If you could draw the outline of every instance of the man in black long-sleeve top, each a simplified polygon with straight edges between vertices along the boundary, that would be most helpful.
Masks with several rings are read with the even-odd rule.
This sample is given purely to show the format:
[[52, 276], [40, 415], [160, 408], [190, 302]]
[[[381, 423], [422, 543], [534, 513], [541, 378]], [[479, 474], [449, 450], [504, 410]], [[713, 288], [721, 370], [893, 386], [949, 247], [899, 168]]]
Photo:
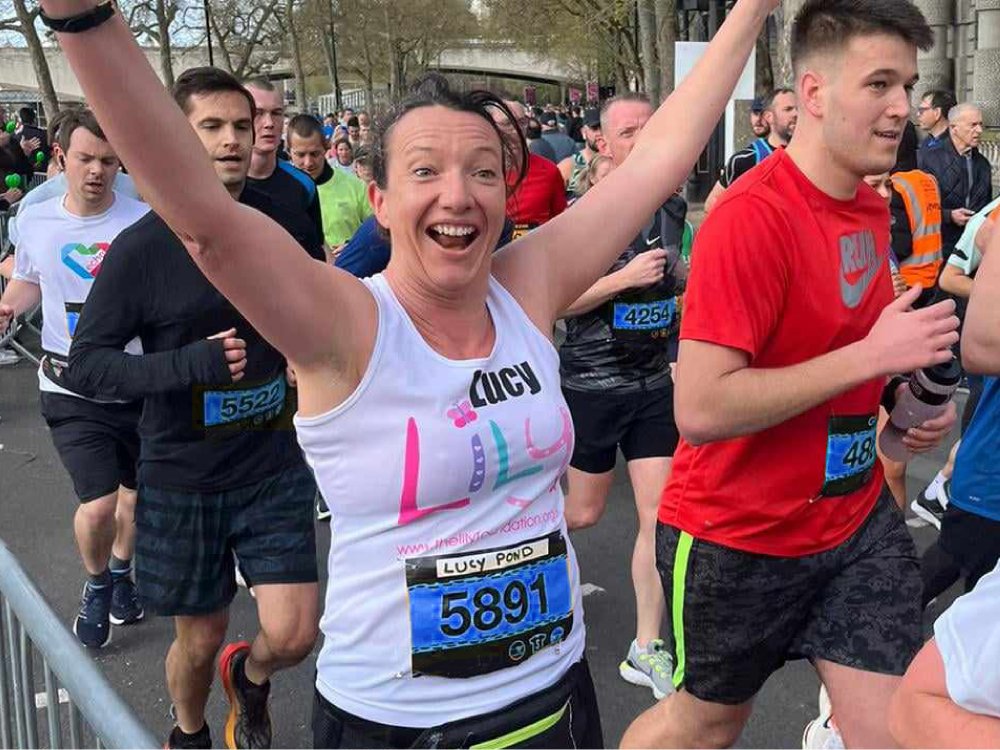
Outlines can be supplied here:
[[[225, 735], [228, 747], [270, 747], [271, 728], [267, 705], [270, 674], [299, 662], [312, 648], [319, 616], [313, 516], [314, 481], [302, 458], [288, 419], [293, 406], [286, 377], [286, 362], [206, 280], [164, 220], [152, 212], [120, 235], [113, 245], [79, 321], [68, 367], [75, 385], [90, 393], [145, 399], [140, 427], [139, 506], [136, 515], [137, 579], [144, 606], [157, 614], [175, 617], [176, 637], [167, 656], [167, 682], [178, 721], [167, 743], [171, 747], [212, 747], [204, 710], [214, 675], [213, 662], [225, 636], [229, 605], [236, 591], [233, 552], [256, 596], [262, 629], [252, 644], [232, 644], [224, 650], [218, 666], [231, 707]], [[179, 76], [174, 94], [212, 159], [218, 175], [235, 199], [272, 217], [297, 238], [314, 237], [312, 247], [299, 240], [316, 260], [324, 258], [312, 224], [246, 184], [253, 133], [253, 100], [234, 78], [222, 71], [204, 67]], [[139, 336], [145, 354], [122, 356], [120, 342]], [[260, 295], [269, 295], [269, 278], [260, 278]]]
[[973, 104], [963, 103], [953, 108], [947, 115], [950, 123], [948, 137], [943, 137], [937, 147], [918, 151], [918, 165], [920, 169], [933, 175], [938, 183], [942, 204], [942, 234], [944, 262], [950, 255], [970, 218], [992, 200], [991, 165], [978, 149], [983, 131], [983, 118], [981, 110]]

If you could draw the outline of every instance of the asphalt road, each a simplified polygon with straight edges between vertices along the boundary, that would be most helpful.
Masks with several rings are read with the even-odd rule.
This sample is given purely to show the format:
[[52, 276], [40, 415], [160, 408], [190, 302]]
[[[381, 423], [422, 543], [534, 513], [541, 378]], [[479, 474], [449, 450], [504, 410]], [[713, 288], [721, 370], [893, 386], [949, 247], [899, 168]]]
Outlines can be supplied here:
[[[35, 371], [28, 362], [0, 370], [0, 536], [20, 559], [64, 622], [70, 624], [75, 614], [83, 578], [72, 532], [72, 518], [76, 505], [71, 484], [56, 455], [39, 412]], [[585, 582], [597, 587], [585, 599], [589, 659], [596, 683], [607, 745], [615, 746], [631, 720], [654, 703], [650, 690], [623, 683], [616, 670], [633, 635], [634, 605], [628, 564], [635, 531], [635, 513], [624, 467], [620, 465], [605, 518], [595, 528], [573, 535]], [[165, 737], [171, 726], [162, 663], [173, 634], [169, 620], [153, 619], [129, 628], [115, 628], [113, 643], [93, 657], [145, 724], [159, 737]], [[739, 747], [799, 747], [804, 726], [815, 715], [818, 684], [810, 665], [800, 662], [788, 665], [772, 677], [758, 699], [755, 712], [740, 741]], [[275, 678], [272, 693], [272, 713], [275, 719], [274, 747], [307, 747], [311, 745], [310, 720], [314, 656]], [[232, 605], [229, 639], [253, 638], [257, 628], [254, 602], [243, 590]], [[931, 478], [944, 459], [944, 450], [912, 462], [910, 474], [911, 495]], [[223, 696], [217, 685], [209, 702], [209, 720], [216, 746], [222, 746]], [[320, 571], [325, 586], [329, 528], [319, 523]], [[933, 540], [932, 529], [915, 527], [913, 534], [922, 548]]]

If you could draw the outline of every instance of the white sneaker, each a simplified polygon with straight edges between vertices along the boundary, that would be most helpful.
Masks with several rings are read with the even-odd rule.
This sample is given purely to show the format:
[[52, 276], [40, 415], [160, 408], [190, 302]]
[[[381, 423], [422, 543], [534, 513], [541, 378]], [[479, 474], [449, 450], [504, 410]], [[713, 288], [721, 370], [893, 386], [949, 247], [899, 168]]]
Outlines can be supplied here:
[[804, 730], [802, 742], [803, 750], [845, 750], [845, 745], [839, 732], [831, 723], [832, 717], [820, 717], [809, 722]]
[[643, 649], [639, 648], [636, 640], [632, 641], [626, 660], [621, 662], [619, 668], [620, 676], [629, 683], [651, 688], [657, 701], [674, 692], [672, 680], [673, 662], [662, 640], [654, 639]]
[[803, 734], [802, 744], [803, 750], [844, 750], [845, 746], [841, 735], [832, 722], [832, 706], [826, 686], [821, 684], [818, 701], [819, 716], [807, 724]]
[[0, 348], [0, 366], [5, 366], [17, 364], [22, 358], [18, 353], [11, 349], [7, 348]]

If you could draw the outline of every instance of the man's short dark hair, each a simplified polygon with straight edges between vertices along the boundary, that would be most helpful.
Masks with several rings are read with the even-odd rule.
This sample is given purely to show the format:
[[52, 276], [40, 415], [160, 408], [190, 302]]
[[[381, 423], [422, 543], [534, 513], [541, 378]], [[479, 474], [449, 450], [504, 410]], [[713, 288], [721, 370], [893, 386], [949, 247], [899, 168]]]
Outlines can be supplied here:
[[259, 77], [253, 77], [248, 79], [244, 79], [243, 86], [247, 88], [252, 88], [263, 91], [270, 92], [277, 91], [277, 88], [273, 82], [265, 77], [261, 76]]
[[634, 92], [627, 92], [610, 98], [604, 101], [600, 109], [600, 118], [602, 130], [606, 130], [607, 126], [608, 112], [617, 104], [623, 102], [638, 102], [648, 104], [652, 106], [651, 100], [645, 94]]
[[361, 127], [357, 116], [353, 116], [348, 118], [346, 122], [346, 126], [350, 128], [351, 127]]
[[186, 115], [190, 112], [190, 99], [197, 95], [208, 95], [226, 92], [240, 93], [247, 100], [252, 120], [256, 115], [256, 108], [251, 93], [231, 74], [218, 68], [207, 66], [187, 69], [177, 77], [171, 91], [173, 98]]
[[922, 98], [929, 99], [929, 106], [934, 109], [940, 109], [942, 117], [948, 119], [950, 110], [958, 104], [956, 98], [951, 92], [944, 90], [932, 90], [926, 92]]
[[795, 94], [794, 89], [782, 86], [783, 87], [777, 87], [772, 90], [762, 100], [763, 109], [760, 111], [771, 110], [774, 104], [775, 99], [780, 95], [785, 94]]
[[63, 154], [68, 154], [71, 137], [74, 131], [79, 128], [83, 128], [98, 138], [106, 141], [107, 139], [94, 114], [90, 109], [82, 107], [73, 107], [59, 113], [56, 129], [56, 137]]
[[322, 126], [313, 116], [306, 114], [299, 114], [292, 118], [288, 124], [288, 136], [290, 141], [292, 135], [307, 139], [318, 135], [322, 144], [326, 146], [326, 138], [323, 132]]
[[791, 36], [791, 59], [797, 74], [802, 60], [817, 53], [843, 49], [854, 37], [877, 34], [885, 34], [898, 37], [925, 52], [934, 46], [934, 36], [923, 14], [911, 0], [807, 0], [795, 18]]
[[23, 107], [18, 110], [18, 117], [24, 125], [36, 125], [37, 121], [35, 110], [30, 107]]

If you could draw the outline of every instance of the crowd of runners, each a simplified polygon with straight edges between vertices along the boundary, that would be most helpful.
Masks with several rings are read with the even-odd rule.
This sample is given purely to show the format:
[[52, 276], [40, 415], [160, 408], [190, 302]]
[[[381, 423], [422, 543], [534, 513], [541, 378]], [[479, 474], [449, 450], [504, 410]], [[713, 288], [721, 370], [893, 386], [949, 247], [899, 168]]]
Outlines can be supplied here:
[[[695, 239], [681, 187], [700, 155], [777, 0], [739, 0], [691, 75], [657, 108], [640, 94], [622, 93], [594, 109], [528, 107], [502, 92], [463, 91], [430, 74], [387, 111], [291, 115], [274, 84], [203, 67], [187, 71], [165, 92], [111, 1], [42, 0], [42, 12], [84, 90], [88, 106], [63, 110], [44, 131], [0, 131], [0, 167], [14, 175], [40, 152], [52, 178], [26, 195], [11, 180], [0, 200], [17, 206], [0, 310], [0, 330], [41, 304], [40, 410], [79, 500], [73, 524], [86, 580], [72, 631], [93, 650], [151, 614], [173, 618], [176, 633], [164, 663], [175, 723], [167, 747], [212, 747], [205, 709], [217, 671], [230, 708], [222, 734], [228, 748], [271, 747], [270, 677], [306, 658], [321, 635], [311, 716], [315, 747], [607, 747], [587, 657], [580, 574], [570, 532], [601, 523], [621, 451], [639, 519], [631, 560], [636, 618], [620, 642], [622, 680], [649, 688], [657, 701], [620, 738], [623, 747], [727, 747], [737, 742], [764, 682], [789, 660], [809, 659], [822, 682], [819, 716], [804, 729], [804, 747], [1000, 746], [1000, 524], [1000, 265], [990, 164], [979, 152], [982, 110], [939, 90], [914, 100], [918, 58], [936, 39], [912, 0], [808, 0], [796, 17], [790, 43], [795, 80], [752, 103], [753, 140], [725, 164]], [[952, 395], [967, 386], [961, 440], [931, 485], [907, 494], [907, 459], [940, 446], [960, 419]], [[229, 607], [241, 582], [254, 593], [260, 628], [252, 641], [225, 644]], [[935, 622], [935, 639], [922, 642], [923, 609], [959, 579], [968, 591]], [[903, 521], [907, 506], [941, 533], [921, 558]], [[319, 599], [315, 521], [332, 524], [325, 598]]]

